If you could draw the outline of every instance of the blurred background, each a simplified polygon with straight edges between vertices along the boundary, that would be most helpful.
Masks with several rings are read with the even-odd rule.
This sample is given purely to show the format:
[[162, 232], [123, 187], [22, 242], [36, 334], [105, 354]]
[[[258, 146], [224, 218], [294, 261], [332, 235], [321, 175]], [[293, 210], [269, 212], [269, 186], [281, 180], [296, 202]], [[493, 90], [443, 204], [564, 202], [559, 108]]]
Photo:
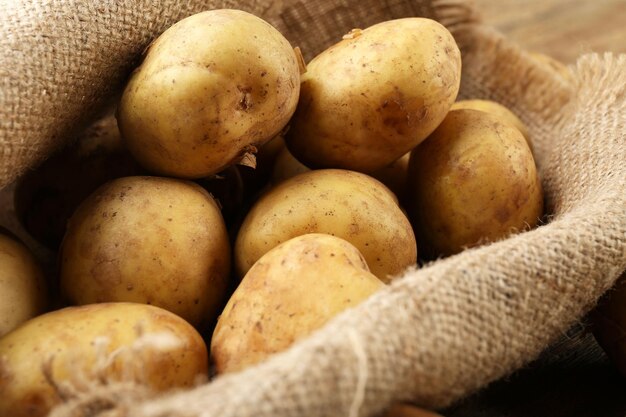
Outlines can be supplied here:
[[482, 14], [485, 21], [494, 26], [528, 50], [547, 54], [567, 64], [574, 63], [577, 57], [583, 53], [611, 51], [626, 53], [626, 0], [473, 0]]

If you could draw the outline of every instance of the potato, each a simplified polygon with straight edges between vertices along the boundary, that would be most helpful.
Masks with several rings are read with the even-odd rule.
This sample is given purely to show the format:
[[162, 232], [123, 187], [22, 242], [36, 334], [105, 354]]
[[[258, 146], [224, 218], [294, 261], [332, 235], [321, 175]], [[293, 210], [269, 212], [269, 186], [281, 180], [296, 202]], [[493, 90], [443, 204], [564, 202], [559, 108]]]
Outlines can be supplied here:
[[542, 190], [532, 154], [522, 134], [515, 128], [492, 115], [481, 111], [461, 109], [451, 111], [443, 122], [429, 138], [412, 152], [409, 167], [409, 212], [420, 240], [420, 250], [426, 255], [450, 255], [472, 246], [502, 238], [515, 231], [522, 231], [536, 225], [542, 213]]
[[62, 293], [71, 303], [84, 304], [113, 301], [126, 301], [156, 305], [177, 314], [199, 328], [214, 320], [224, 300], [230, 268], [230, 250], [228, 236], [219, 208], [211, 196], [197, 184], [181, 180], [153, 177], [128, 177], [115, 180], [101, 187], [84, 202], [70, 220], [61, 250], [60, 280]]
[[19, 325], [31, 318], [43, 313], [48, 304], [47, 288], [42, 271], [34, 257], [25, 245], [4, 233], [0, 233], [0, 337], [9, 332]]
[[28, 172], [18, 180], [14, 196], [17, 217], [28, 232], [38, 241], [49, 248], [55, 250], [59, 247], [65, 231], [67, 222], [80, 203], [101, 185], [110, 180], [125, 176], [140, 175], [145, 172], [133, 158], [123, 144], [114, 117], [108, 117], [96, 123], [84, 132], [73, 145], [61, 150], [32, 171]]
[[477, 99], [470, 100], [464, 100], [453, 103], [452, 110], [463, 109], [470, 109], [482, 111], [489, 113], [499, 118], [503, 122], [508, 123], [519, 130], [523, 134], [532, 152], [533, 148], [532, 143], [527, 127], [525, 125], [514, 113], [504, 106], [494, 101]]
[[250, 269], [229, 301], [219, 319], [211, 341], [211, 356], [218, 372], [234, 372], [261, 361], [273, 353], [281, 351], [322, 326], [333, 317], [342, 311], [358, 304], [382, 287], [383, 283], [370, 273], [363, 257], [355, 247], [343, 239], [323, 234], [306, 234], [287, 241], [269, 251]]
[[184, 19], [166, 30], [150, 47], [142, 64], [133, 74], [124, 91], [118, 111], [119, 128], [132, 153], [141, 164], [155, 173], [185, 178], [198, 178], [212, 175], [244, 159], [251, 163], [250, 157], [258, 147], [268, 141], [283, 129], [295, 111], [300, 89], [300, 69], [296, 55], [289, 43], [274, 27], [257, 17], [243, 11], [223, 9], [207, 11]]
[[371, 176], [382, 182], [384, 184], [392, 191], [396, 194], [400, 202], [404, 202], [406, 198], [406, 193], [408, 170], [410, 155], [410, 151], [389, 165], [382, 168], [372, 173]]
[[626, 377], [626, 271], [616, 283], [613, 289], [609, 290], [592, 314], [593, 324], [593, 332], [598, 342], [621, 373]]
[[280, 152], [276, 158], [274, 165], [272, 176], [272, 182], [276, 184], [299, 174], [310, 171], [311, 170], [295, 158], [285, 146]]
[[455, 100], [459, 89], [461, 69], [461, 56], [453, 37], [444, 26], [435, 21], [423, 18], [406, 18], [379, 23], [364, 30], [355, 29], [340, 42], [323, 52], [311, 61], [302, 77], [300, 100], [286, 136], [287, 146], [294, 156], [309, 168], [343, 168], [369, 173], [389, 165], [423, 141], [441, 122]]
[[128, 303], [106, 303], [79, 307], [71, 307], [49, 313], [31, 320], [0, 340], [0, 415], [15, 417], [38, 417], [47, 415], [52, 407], [62, 402], [58, 392], [50, 382], [79, 387], [87, 381], [98, 382], [104, 385], [110, 382], [131, 380], [157, 390], [192, 386], [198, 377], [206, 376], [208, 359], [206, 346], [200, 335], [184, 320], [158, 307]]
[[395, 196], [381, 183], [365, 174], [344, 170], [327, 169], [307, 172], [282, 182], [262, 196], [250, 210], [243, 223], [237, 237], [234, 250], [236, 272], [242, 278], [256, 261], [272, 248], [294, 237], [309, 233], [325, 233], [345, 239], [356, 247], [363, 254], [372, 273], [385, 282], [416, 263], [417, 252], [414, 233], [408, 220], [398, 206]]

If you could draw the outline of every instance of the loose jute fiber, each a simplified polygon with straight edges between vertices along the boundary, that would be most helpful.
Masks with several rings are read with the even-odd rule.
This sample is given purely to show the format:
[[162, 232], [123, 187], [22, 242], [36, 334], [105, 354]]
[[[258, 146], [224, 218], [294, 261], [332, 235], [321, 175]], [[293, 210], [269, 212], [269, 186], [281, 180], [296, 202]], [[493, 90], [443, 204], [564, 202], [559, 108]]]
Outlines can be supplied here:
[[346, 312], [307, 339], [262, 364], [184, 392], [154, 395], [134, 384], [101, 384], [62, 391], [64, 403], [53, 412], [54, 416], [114, 416], [327, 417], [376, 415], [392, 402], [406, 399], [428, 407], [444, 407], [529, 362], [582, 316], [626, 268], [626, 55], [589, 55], [581, 57], [569, 77], [563, 77], [551, 67], [533, 60], [529, 55], [481, 23], [471, 6], [461, 0], [397, 0], [187, 1], [163, 0], [151, 1], [5, 0], [0, 28], [0, 141], [2, 145], [0, 182], [5, 185], [88, 124], [115, 97], [146, 45], [169, 25], [194, 12], [221, 7], [235, 7], [253, 12], [271, 22], [310, 58], [354, 27], [364, 27], [380, 21], [407, 16], [424, 16], [439, 20], [452, 31], [463, 53], [462, 97], [491, 98], [512, 108], [530, 128], [542, 177], [549, 214], [545, 226], [405, 273], [403, 277], [355, 309]]

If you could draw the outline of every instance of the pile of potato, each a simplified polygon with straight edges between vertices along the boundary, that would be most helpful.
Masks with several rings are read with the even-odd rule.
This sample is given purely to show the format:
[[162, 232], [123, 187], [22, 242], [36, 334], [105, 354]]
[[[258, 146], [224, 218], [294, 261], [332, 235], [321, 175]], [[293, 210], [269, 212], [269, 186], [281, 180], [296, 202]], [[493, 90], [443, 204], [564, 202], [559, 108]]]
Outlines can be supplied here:
[[61, 400], [59, 386], [80, 381], [129, 379], [159, 390], [191, 385], [209, 375], [209, 361], [217, 373], [238, 371], [284, 349], [383, 288], [410, 267], [534, 227], [542, 215], [542, 192], [526, 128], [514, 114], [496, 103], [479, 100], [455, 102], [461, 81], [461, 54], [451, 34], [437, 22], [422, 18], [405, 18], [353, 31], [305, 65], [302, 57], [276, 29], [258, 17], [236, 10], [215, 10], [188, 17], [162, 34], [150, 47], [141, 66], [131, 75], [117, 110], [117, 124], [101, 122], [81, 141], [57, 154], [22, 179], [15, 194], [17, 215], [31, 235], [59, 254], [57, 272], [47, 280], [26, 247], [5, 233], [0, 239], [0, 405], [0, 415], [41, 416]]

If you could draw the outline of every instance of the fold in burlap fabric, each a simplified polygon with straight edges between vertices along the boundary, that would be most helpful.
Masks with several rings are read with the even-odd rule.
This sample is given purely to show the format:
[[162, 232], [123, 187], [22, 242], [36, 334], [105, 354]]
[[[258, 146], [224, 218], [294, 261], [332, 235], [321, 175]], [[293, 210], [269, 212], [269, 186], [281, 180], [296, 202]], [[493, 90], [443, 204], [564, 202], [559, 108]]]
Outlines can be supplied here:
[[462, 97], [492, 98], [512, 108], [529, 126], [543, 179], [550, 222], [538, 229], [407, 272], [405, 276], [355, 309], [345, 312], [312, 336], [266, 362], [237, 374], [227, 375], [189, 391], [158, 397], [131, 383], [107, 385], [64, 391], [65, 404], [55, 410], [55, 417], [98, 415], [144, 417], [169, 416], [276, 417], [289, 416], [324, 417], [376, 415], [393, 401], [408, 400], [433, 408], [447, 405], [528, 363], [586, 312], [626, 267], [626, 56], [584, 55], [573, 69], [571, 83], [480, 23], [470, 6], [460, 0], [299, 0], [276, 2], [218, 2], [194, 0], [180, 4], [175, 0], [98, 2], [33, 0], [27, 3], [6, 3], [0, 31], [1, 66], [0, 141], [3, 147], [0, 179], [5, 184], [89, 122], [118, 90], [148, 42], [172, 23], [196, 11], [227, 6], [251, 11], [269, 20], [310, 58], [353, 27], [364, 27], [379, 21], [406, 16], [427, 16], [443, 22], [453, 33], [463, 52]]

